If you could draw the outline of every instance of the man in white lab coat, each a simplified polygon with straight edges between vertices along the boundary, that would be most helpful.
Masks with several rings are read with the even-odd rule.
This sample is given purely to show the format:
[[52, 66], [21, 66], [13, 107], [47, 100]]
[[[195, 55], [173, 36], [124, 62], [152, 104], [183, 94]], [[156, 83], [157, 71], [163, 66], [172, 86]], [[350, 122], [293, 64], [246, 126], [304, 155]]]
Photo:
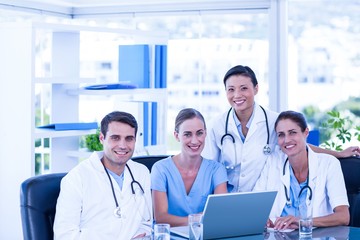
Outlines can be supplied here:
[[100, 141], [103, 145], [103, 152], [93, 152], [90, 158], [82, 162], [68, 173], [61, 182], [61, 189], [57, 204], [54, 226], [54, 239], [59, 240], [64, 239], [68, 240], [73, 239], [100, 240], [131, 239], [151, 234], [152, 212], [152, 205], [150, 189], [150, 175], [148, 169], [143, 165], [130, 160], [134, 151], [138, 126], [134, 117], [128, 113], [115, 111], [105, 116], [101, 122]]

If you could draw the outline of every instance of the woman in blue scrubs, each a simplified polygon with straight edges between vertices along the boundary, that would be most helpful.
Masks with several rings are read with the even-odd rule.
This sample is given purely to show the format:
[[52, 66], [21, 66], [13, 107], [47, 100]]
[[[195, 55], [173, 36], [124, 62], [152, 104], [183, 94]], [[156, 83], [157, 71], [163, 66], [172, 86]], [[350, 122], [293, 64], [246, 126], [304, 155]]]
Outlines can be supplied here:
[[180, 111], [176, 118], [174, 135], [176, 139], [181, 145], [181, 153], [156, 162], [152, 168], [151, 175], [151, 184], [154, 212], [154, 218], [157, 223], [168, 223], [172, 226], [180, 226], [188, 224], [188, 215], [190, 214], [202, 212], [209, 194], [227, 193], [227, 174], [224, 166], [219, 162], [206, 159], [201, 157], [201, 153], [204, 147], [206, 135], [206, 127], [204, 119], [200, 112], [191, 108], [187, 108]]

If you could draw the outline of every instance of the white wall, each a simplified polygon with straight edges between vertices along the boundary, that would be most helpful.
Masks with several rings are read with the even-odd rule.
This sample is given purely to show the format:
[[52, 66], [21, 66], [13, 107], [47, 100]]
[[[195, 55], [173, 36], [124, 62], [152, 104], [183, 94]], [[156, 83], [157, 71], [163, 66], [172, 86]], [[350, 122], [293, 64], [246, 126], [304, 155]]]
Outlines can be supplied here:
[[31, 100], [33, 88], [31, 82], [33, 74], [31, 69], [32, 63], [31, 33], [32, 29], [28, 28], [19, 29], [18, 27], [10, 26], [8, 27], [0, 25], [0, 82], [1, 86], [0, 91], [0, 111], [1, 111], [0, 124], [1, 139], [0, 150], [0, 239], [13, 240], [22, 239], [22, 233], [20, 213], [20, 185], [22, 181], [33, 175], [33, 162], [30, 154], [32, 146], [27, 143], [31, 142], [32, 129], [34, 125], [34, 118], [31, 111]]

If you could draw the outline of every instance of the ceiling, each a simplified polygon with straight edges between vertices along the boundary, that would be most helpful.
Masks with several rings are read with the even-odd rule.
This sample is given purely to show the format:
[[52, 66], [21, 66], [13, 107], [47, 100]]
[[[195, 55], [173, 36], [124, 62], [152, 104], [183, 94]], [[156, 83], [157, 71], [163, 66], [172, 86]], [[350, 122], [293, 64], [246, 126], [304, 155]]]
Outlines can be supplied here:
[[138, 14], [152, 14], [168, 12], [178, 12], [182, 13], [186, 12], [213, 11], [246, 9], [251, 10], [267, 9], [270, 8], [270, 0], [192, 0], [0, 0], [0, 9], [4, 9], [11, 10], [29, 12], [50, 15], [55, 15], [70, 18], [80, 18], [109, 15]]

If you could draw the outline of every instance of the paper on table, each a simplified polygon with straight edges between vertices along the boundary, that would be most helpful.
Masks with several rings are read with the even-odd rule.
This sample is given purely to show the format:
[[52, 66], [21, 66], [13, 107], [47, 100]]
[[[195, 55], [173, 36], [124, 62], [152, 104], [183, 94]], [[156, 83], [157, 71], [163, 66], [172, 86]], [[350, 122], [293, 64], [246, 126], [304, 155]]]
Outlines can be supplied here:
[[[270, 232], [291, 232], [295, 230], [296, 229], [291, 229], [275, 230], [275, 229], [271, 227], [267, 227], [267, 231]], [[274, 224], [277, 218], [275, 216], [274, 218], [270, 218], [270, 219]]]
[[269, 232], [291, 232], [295, 230], [296, 229], [290, 229], [276, 230], [274, 228], [268, 227], [267, 230]]

